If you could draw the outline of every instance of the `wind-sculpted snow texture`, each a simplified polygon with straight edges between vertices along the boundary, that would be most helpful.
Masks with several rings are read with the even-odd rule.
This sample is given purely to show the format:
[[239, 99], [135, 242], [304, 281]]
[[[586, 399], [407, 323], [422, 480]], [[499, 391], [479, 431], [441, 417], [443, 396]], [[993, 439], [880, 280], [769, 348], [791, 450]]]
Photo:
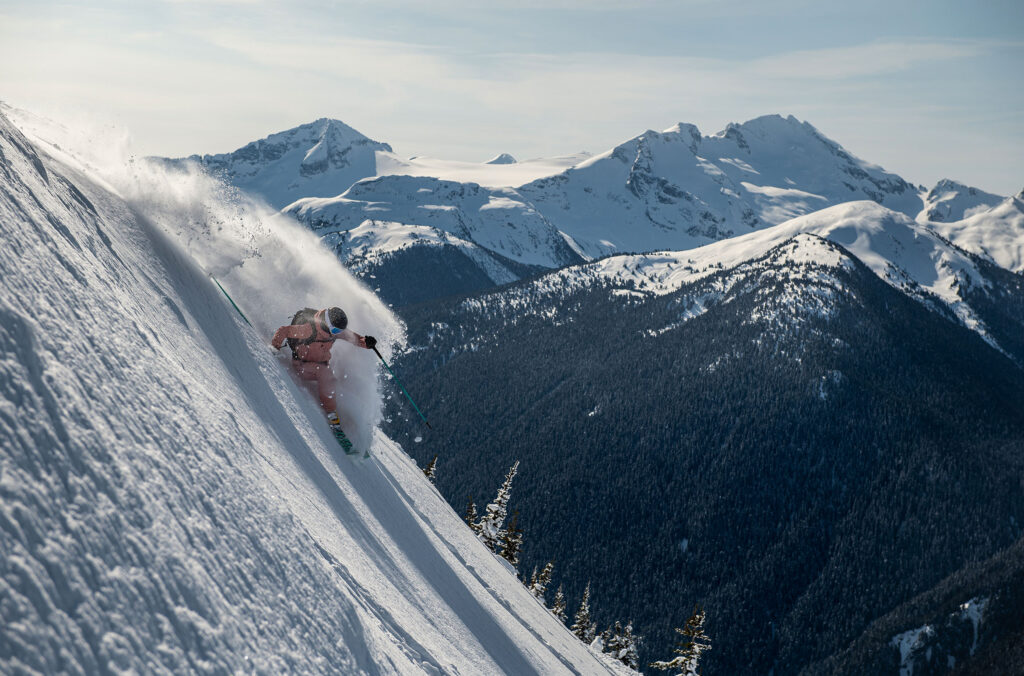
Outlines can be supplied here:
[[[372, 353], [336, 347], [344, 410], [358, 445], [371, 448], [375, 457], [361, 464], [341, 455], [312, 399], [287, 374], [286, 363], [267, 347], [269, 332], [295, 304], [324, 304], [339, 298], [358, 330], [385, 338], [384, 349], [401, 340], [401, 325], [311, 237], [244, 200], [228, 201], [203, 176], [114, 167], [102, 177], [120, 196], [83, 174], [80, 163], [51, 145], [45, 155], [0, 115], [0, 445], [0, 673], [598, 673], [613, 670], [567, 632], [475, 538], [399, 448], [373, 429], [381, 405]], [[255, 326], [248, 327], [206, 275], [215, 271]]]

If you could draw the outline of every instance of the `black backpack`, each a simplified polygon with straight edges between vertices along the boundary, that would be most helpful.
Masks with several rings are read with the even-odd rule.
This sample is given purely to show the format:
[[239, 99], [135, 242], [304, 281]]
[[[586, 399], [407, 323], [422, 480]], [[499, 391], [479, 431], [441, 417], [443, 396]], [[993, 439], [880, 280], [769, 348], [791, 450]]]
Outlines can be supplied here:
[[315, 320], [315, 316], [318, 310], [311, 308], [304, 308], [295, 313], [290, 324], [295, 325], [308, 324], [313, 330], [309, 338], [301, 340], [292, 338], [287, 339], [287, 343], [292, 352], [292, 358], [297, 360], [300, 359], [297, 350], [298, 345], [308, 345], [314, 342], [329, 342], [331, 341], [317, 340], [316, 337], [318, 332]]

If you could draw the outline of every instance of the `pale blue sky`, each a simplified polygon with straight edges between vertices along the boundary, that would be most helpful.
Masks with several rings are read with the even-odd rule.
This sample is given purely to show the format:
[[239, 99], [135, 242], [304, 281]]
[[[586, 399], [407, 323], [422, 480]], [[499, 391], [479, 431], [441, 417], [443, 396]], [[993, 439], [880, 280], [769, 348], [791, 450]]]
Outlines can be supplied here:
[[587, 150], [599, 153], [649, 128], [664, 129], [680, 121], [696, 123], [704, 133], [715, 133], [728, 123], [775, 112], [804, 118], [854, 153], [921, 184], [949, 176], [1001, 194], [1017, 193], [1024, 179], [1024, 1], [879, 2], [658, 0], [478, 0], [349, 0], [198, 0], [62, 2], [0, 0], [0, 100], [67, 119], [84, 112], [130, 128], [140, 152], [170, 155], [228, 151], [267, 134], [324, 116], [338, 118], [401, 153], [478, 161], [506, 151], [521, 159]]

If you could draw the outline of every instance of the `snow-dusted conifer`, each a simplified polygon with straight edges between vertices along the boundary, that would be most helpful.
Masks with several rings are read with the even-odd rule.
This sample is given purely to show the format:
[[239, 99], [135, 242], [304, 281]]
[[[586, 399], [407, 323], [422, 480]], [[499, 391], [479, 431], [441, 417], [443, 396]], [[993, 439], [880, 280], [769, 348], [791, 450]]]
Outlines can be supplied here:
[[638, 670], [638, 646], [641, 639], [633, 633], [632, 621], [628, 623], [624, 629], [619, 622], [615, 621], [614, 629], [607, 630], [609, 637], [605, 642], [604, 651], [608, 653], [631, 669]]
[[523, 536], [523, 532], [518, 526], [518, 512], [514, 512], [508, 528], [501, 531], [501, 536], [500, 540], [501, 548], [501, 556], [514, 566], [517, 566], [519, 561], [519, 554], [522, 547]]
[[432, 460], [428, 463], [427, 467], [423, 470], [426, 477], [433, 483], [434, 483], [436, 475], [436, 467], [438, 456], [436, 453]]
[[566, 602], [562, 584], [560, 584], [556, 592], [552, 608], [551, 609], [553, 613], [563, 624], [567, 618], [566, 609]]
[[553, 573], [553, 561], [549, 561], [545, 566], [539, 575], [534, 571], [529, 587], [534, 596], [544, 602], [546, 602], [546, 593], [547, 587], [551, 580]]
[[517, 472], [519, 463], [517, 460], [509, 470], [494, 502], [487, 505], [485, 513], [480, 522], [480, 536], [492, 551], [497, 552], [501, 541], [504, 522], [507, 515], [507, 506], [510, 496], [512, 480]]
[[683, 629], [675, 628], [676, 632], [681, 635], [673, 652], [676, 656], [672, 660], [654, 662], [649, 665], [652, 669], [667, 670], [679, 670], [674, 676], [697, 676], [699, 672], [699, 660], [704, 652], [711, 649], [711, 640], [704, 632], [705, 613], [699, 606], [695, 606], [694, 612], [689, 619]]
[[594, 641], [596, 634], [596, 628], [592, 621], [590, 607], [590, 584], [588, 581], [580, 606], [575, 615], [573, 624], [569, 629], [581, 640], [589, 645]]
[[480, 531], [480, 525], [478, 521], [478, 516], [475, 504], [471, 496], [470, 496], [466, 514], [464, 518], [472, 531], [479, 535]]

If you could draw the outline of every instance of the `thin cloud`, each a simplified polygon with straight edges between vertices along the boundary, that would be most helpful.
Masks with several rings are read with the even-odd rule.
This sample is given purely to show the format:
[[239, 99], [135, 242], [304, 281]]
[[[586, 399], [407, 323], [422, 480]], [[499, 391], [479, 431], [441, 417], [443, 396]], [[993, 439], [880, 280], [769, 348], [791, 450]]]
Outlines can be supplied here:
[[[897, 129], [909, 139], [923, 138], [924, 128], [949, 130], [949, 138], [964, 138], [973, 117], [993, 110], [970, 95], [935, 99], [933, 91], [970, 92], [974, 60], [996, 58], [1008, 62], [1021, 45], [995, 41], [886, 40], [812, 50], [800, 49], [758, 58], [721, 57], [722, 51], [668, 56], [618, 53], [612, 43], [606, 51], [530, 52], [472, 49], [457, 41], [440, 46], [354, 36], [334, 24], [313, 31], [305, 22], [197, 22], [191, 10], [165, 31], [141, 22], [117, 33], [64, 14], [46, 18], [0, 20], [0, 59], [11, 66], [0, 70], [0, 92], [28, 108], [39, 102], [118, 113], [117, 119], [133, 130], [147, 152], [172, 155], [229, 150], [268, 133], [323, 116], [337, 117], [404, 153], [464, 159], [484, 158], [507, 150], [520, 158], [608, 148], [647, 128], [663, 129], [678, 121], [696, 123], [707, 134], [727, 123], [774, 112], [801, 116], [866, 158], [899, 171], [921, 164], [909, 146], [904, 157], [889, 152], [900, 140], [883, 140]], [[1001, 138], [992, 126], [983, 131], [993, 138], [985, 167], [1009, 166], [1021, 143], [1017, 89], [1008, 86], [998, 97], [1008, 115]], [[252, 15], [279, 11], [269, 4]], [[962, 153], [946, 161], [955, 165], [967, 156]], [[921, 101], [942, 102], [923, 111]]]
[[945, 42], [892, 41], [843, 47], [812, 50], [800, 50], [774, 56], [759, 58], [749, 63], [745, 68], [752, 76], [795, 79], [837, 80], [866, 77], [909, 70], [929, 64], [978, 56], [989, 47], [979, 42]]

